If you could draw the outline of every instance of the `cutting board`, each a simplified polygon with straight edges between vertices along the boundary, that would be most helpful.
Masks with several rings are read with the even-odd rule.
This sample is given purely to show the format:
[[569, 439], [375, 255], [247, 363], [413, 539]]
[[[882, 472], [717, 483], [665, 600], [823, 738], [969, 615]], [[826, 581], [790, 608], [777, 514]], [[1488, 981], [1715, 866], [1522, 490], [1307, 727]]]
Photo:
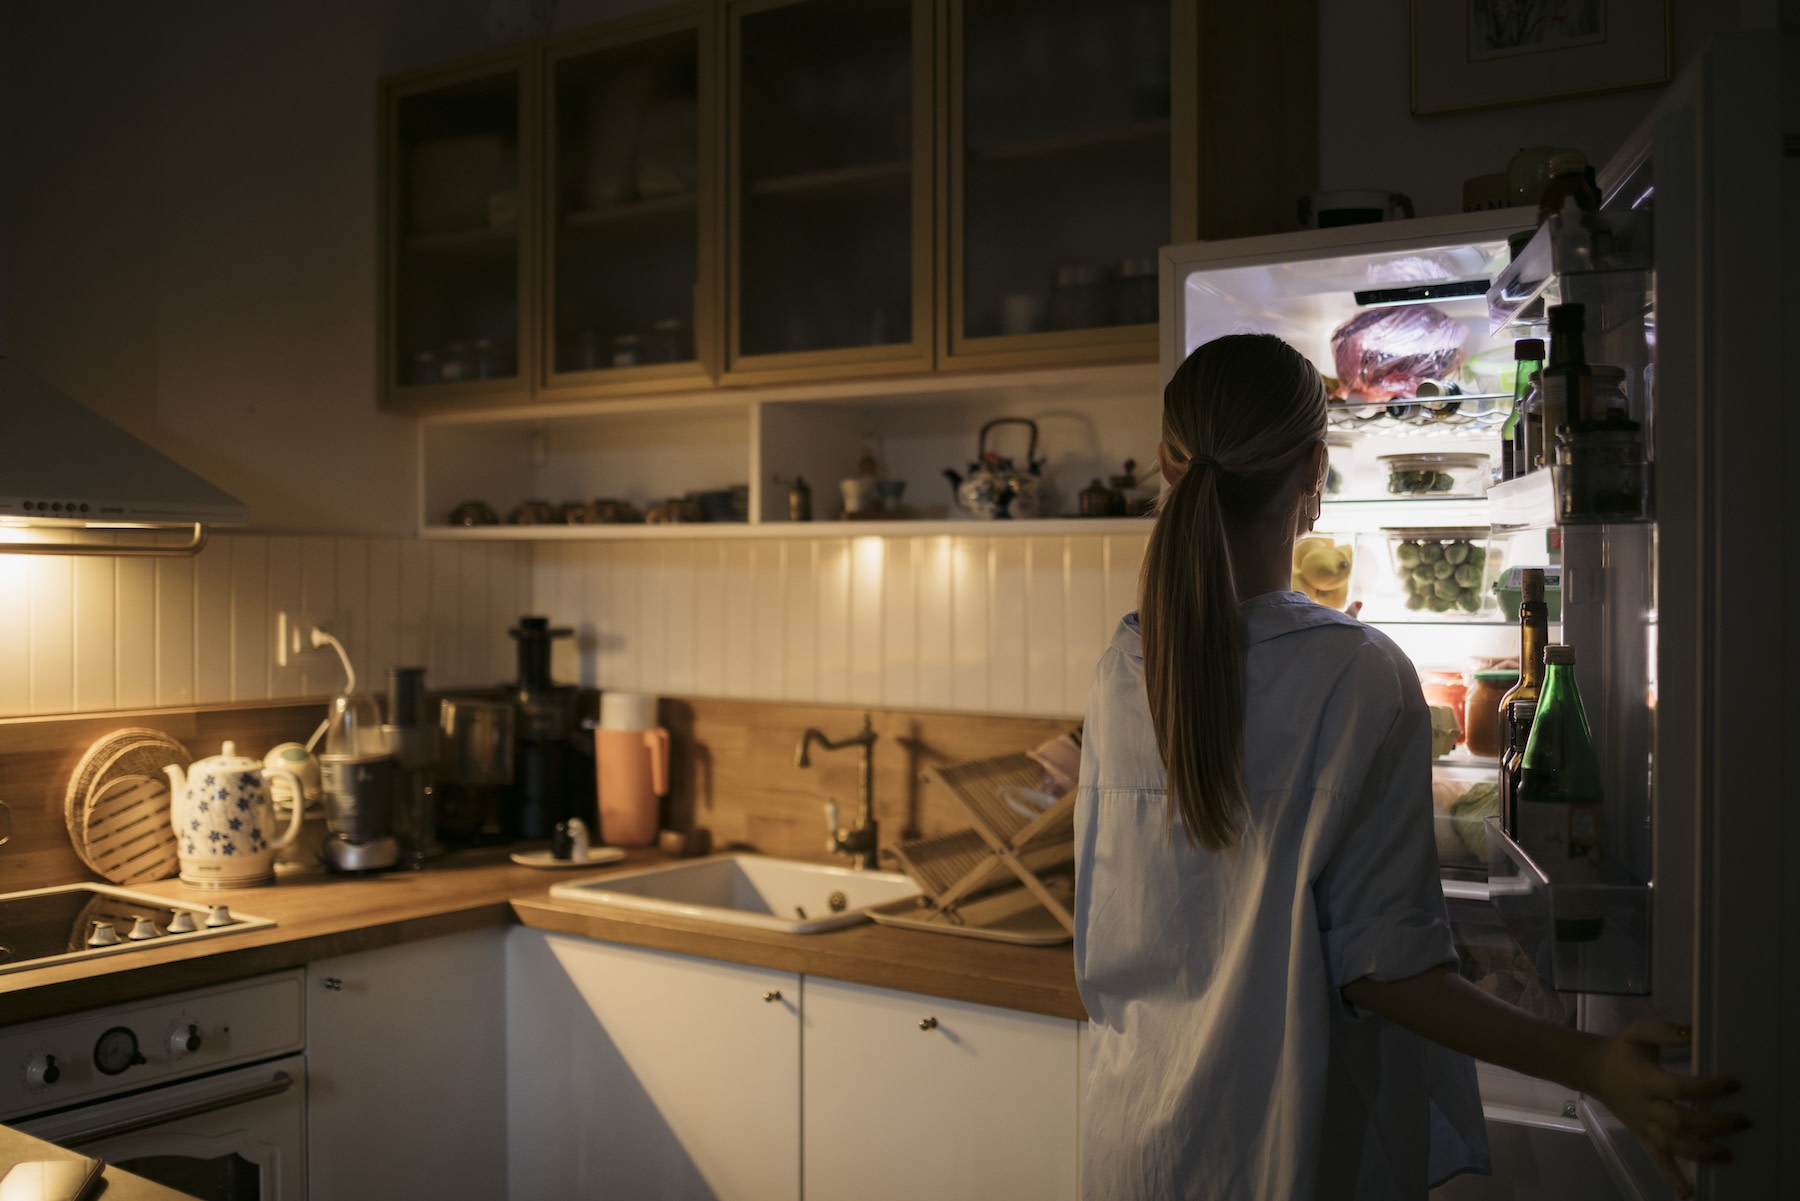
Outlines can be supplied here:
[[72, 774], [65, 795], [65, 819], [74, 849], [91, 870], [115, 884], [130, 884], [170, 878], [178, 870], [177, 839], [170, 822], [170, 790], [163, 768], [172, 764], [186, 768], [192, 760], [183, 745], [158, 729], [126, 727], [103, 736], [88, 748]]

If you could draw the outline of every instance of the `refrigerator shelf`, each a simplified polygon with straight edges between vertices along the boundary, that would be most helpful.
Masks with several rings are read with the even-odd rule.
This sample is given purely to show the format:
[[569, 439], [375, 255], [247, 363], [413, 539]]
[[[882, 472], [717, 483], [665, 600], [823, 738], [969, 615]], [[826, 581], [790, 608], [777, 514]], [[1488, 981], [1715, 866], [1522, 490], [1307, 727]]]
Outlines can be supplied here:
[[1623, 213], [1585, 214], [1580, 228], [1568, 229], [1558, 213], [1546, 220], [1527, 244], [1494, 279], [1486, 296], [1491, 333], [1498, 334], [1508, 326], [1542, 324], [1548, 307], [1562, 302], [1579, 302], [1589, 306], [1589, 332], [1610, 332], [1629, 320], [1642, 320], [1648, 311], [1649, 278], [1652, 265], [1650, 214], [1634, 210]]
[[1498, 818], [1488, 817], [1485, 821], [1489, 900], [1550, 987], [1563, 992], [1641, 996], [1650, 994], [1651, 887], [1632, 883], [1567, 884], [1553, 882], [1502, 829]]

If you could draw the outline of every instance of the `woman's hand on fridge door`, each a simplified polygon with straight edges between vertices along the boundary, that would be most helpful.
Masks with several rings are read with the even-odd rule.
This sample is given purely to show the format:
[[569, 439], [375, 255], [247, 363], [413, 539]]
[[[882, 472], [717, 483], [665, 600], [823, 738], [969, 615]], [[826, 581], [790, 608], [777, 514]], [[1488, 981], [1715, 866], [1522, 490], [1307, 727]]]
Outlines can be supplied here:
[[1687, 1046], [1691, 1036], [1690, 1029], [1659, 1020], [1638, 1020], [1614, 1036], [1593, 1040], [1584, 1059], [1582, 1089], [1599, 1100], [1635, 1134], [1679, 1197], [1692, 1198], [1693, 1189], [1676, 1159], [1718, 1164], [1729, 1163], [1732, 1153], [1715, 1139], [1749, 1128], [1750, 1119], [1741, 1113], [1693, 1108], [1692, 1102], [1714, 1100], [1738, 1092], [1741, 1086], [1736, 1079], [1726, 1076], [1697, 1077], [1669, 1071], [1658, 1062], [1662, 1048]]

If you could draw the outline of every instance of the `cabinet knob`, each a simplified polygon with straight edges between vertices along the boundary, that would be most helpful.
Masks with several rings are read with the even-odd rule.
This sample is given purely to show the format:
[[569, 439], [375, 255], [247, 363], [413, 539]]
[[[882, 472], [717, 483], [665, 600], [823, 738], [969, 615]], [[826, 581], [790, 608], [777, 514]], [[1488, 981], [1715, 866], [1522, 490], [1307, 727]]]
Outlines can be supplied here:
[[343, 987], [343, 983], [341, 979], [336, 977], [326, 977], [323, 982], [324, 988], [328, 991], [341, 991]]
[[782, 994], [779, 989], [767, 991], [763, 995], [763, 999], [765, 1003], [774, 1003], [782, 1000]]
[[918, 1025], [920, 1030], [928, 1032], [937, 1028], [938, 1022], [935, 1016], [927, 1016], [919, 1021]]

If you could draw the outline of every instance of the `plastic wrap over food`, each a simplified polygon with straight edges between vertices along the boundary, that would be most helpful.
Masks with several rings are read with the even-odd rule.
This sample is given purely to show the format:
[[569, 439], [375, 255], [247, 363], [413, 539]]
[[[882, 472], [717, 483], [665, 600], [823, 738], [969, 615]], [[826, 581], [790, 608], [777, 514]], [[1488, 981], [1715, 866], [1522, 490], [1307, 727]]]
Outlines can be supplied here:
[[1464, 359], [1462, 347], [1470, 332], [1464, 325], [1429, 304], [1367, 310], [1339, 326], [1330, 337], [1341, 396], [1352, 401], [1381, 402], [1391, 398], [1416, 396], [1419, 383], [1452, 377]]

